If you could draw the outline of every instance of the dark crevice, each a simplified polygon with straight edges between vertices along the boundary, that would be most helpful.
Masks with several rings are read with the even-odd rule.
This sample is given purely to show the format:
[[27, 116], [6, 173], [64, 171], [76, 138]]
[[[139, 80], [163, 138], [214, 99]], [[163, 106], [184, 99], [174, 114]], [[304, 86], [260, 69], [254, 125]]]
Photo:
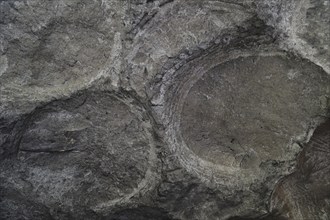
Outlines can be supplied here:
[[159, 7], [162, 7], [170, 3], [174, 2], [174, 0], [167, 0], [159, 4]]
[[140, 20], [128, 33], [129, 34], [135, 34], [133, 35], [137, 34], [138, 31], [142, 29], [155, 17], [158, 12], [159, 11], [154, 11], [150, 12], [145, 12], [141, 19]]

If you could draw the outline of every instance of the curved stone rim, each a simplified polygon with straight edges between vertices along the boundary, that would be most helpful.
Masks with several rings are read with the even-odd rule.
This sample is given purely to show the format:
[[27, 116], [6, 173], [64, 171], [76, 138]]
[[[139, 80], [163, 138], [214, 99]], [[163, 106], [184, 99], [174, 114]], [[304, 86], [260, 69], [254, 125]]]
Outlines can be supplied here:
[[[140, 197], [145, 194], [151, 189], [155, 187], [157, 178], [157, 174], [154, 170], [156, 169], [157, 165], [156, 143], [152, 130], [153, 123], [152, 122], [152, 117], [148, 113], [145, 107], [131, 95], [127, 96], [121, 96], [117, 93], [109, 95], [116, 99], [128, 106], [133, 115], [135, 115], [140, 122], [149, 141], [149, 147], [150, 145], [148, 163], [149, 165], [145, 173], [144, 178], [138, 183], [138, 187], [134, 189], [131, 193], [126, 194], [122, 197], [111, 200], [107, 202], [98, 204], [90, 208], [94, 211], [100, 213], [106, 212], [113, 208], [120, 207], [125, 205], [129, 205], [132, 199], [137, 196]], [[138, 114], [146, 114], [147, 119], [146, 123], [141, 119]]]
[[[157, 166], [156, 143], [152, 128], [153, 127], [152, 118], [144, 106], [132, 95], [126, 92], [122, 94], [116, 92], [112, 92], [95, 90], [90, 91], [88, 90], [81, 90], [67, 98], [57, 100], [46, 103], [27, 115], [30, 115], [24, 120], [26, 124], [31, 121], [33, 117], [28, 117], [35, 114], [39, 111], [42, 111], [43, 108], [52, 103], [58, 101], [65, 101], [83, 94], [86, 93], [102, 93], [118, 101], [128, 107], [128, 110], [132, 116], [136, 118], [140, 122], [140, 126], [142, 127], [147, 140], [149, 149], [147, 149], [148, 155], [147, 168], [144, 177], [138, 182], [136, 188], [131, 188], [131, 192], [127, 193], [120, 197], [112, 199], [106, 202], [102, 202], [89, 207], [93, 211], [99, 213], [106, 212], [116, 207], [121, 207], [121, 206], [130, 204], [132, 198], [146, 194], [151, 189], [155, 186], [157, 178]], [[20, 132], [20, 136], [23, 136], [26, 131], [27, 127]], [[20, 143], [18, 142], [18, 147], [19, 148]]]
[[[226, 185], [230, 187], [245, 186], [249, 186], [258, 178], [264, 174], [262, 170], [257, 170], [243, 169], [214, 163], [201, 158], [189, 148], [183, 139], [182, 133], [180, 128], [181, 118], [181, 113], [184, 105], [184, 101], [193, 85], [205, 74], [211, 69], [216, 66], [241, 57], [260, 56], [277, 56], [288, 57], [289, 53], [273, 48], [260, 50], [253, 50], [233, 51], [228, 54], [213, 54], [220, 57], [218, 59], [209, 61], [206, 57], [214, 55], [210, 54], [205, 56], [193, 62], [191, 67], [185, 68], [179, 71], [178, 76], [182, 77], [184, 80], [179, 79], [176, 88], [170, 92], [172, 96], [176, 96], [165, 111], [169, 126], [166, 128], [165, 137], [172, 151], [176, 153], [181, 165], [187, 169], [187, 171], [197, 176], [204, 182], [217, 185]], [[240, 181], [244, 178], [244, 182]], [[189, 74], [184, 73], [189, 72]]]

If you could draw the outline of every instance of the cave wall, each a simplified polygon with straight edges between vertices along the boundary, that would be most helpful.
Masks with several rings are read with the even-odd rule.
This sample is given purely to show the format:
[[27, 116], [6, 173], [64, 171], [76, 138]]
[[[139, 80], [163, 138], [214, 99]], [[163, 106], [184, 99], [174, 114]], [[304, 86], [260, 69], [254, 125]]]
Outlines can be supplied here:
[[182, 220], [261, 219], [325, 220], [330, 218], [330, 74], [330, 4], [328, 0], [262, 0], [191, 1], [175, 0], [71, 0], [67, 1], [33, 0], [1, 0], [0, 5], [0, 219], [51, 219]]

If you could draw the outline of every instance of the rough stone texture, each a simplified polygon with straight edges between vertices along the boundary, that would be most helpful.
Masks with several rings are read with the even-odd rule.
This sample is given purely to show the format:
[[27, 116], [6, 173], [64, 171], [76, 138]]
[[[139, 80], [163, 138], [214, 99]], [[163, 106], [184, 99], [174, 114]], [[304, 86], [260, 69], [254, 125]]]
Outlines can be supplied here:
[[309, 124], [308, 119], [314, 117], [324, 111], [320, 105], [322, 96], [328, 95], [326, 85], [330, 82], [324, 74], [310, 66], [302, 64], [293, 60], [287, 60], [284, 56], [258, 56], [240, 57], [214, 67], [208, 71], [193, 84], [184, 99], [180, 117], [181, 121], [180, 129], [184, 140], [191, 150], [200, 157], [213, 163], [236, 167], [241, 167], [245, 169], [253, 169], [264, 161], [273, 160], [280, 160], [286, 157], [290, 152], [287, 146], [291, 138], [303, 136]]
[[[2, 209], [5, 218], [14, 218], [17, 207], [12, 210], [11, 202], [19, 202], [20, 198], [25, 197], [49, 207], [55, 207], [49, 211], [51, 215], [73, 212], [72, 216], [82, 218], [86, 217], [84, 211], [102, 210], [107, 207], [129, 199], [136, 194], [147, 190], [154, 182], [153, 176], [155, 159], [155, 148], [152, 134], [148, 130], [149, 125], [147, 116], [142, 112], [138, 115], [138, 110], [132, 109], [122, 101], [106, 93], [88, 91], [65, 100], [55, 101], [37, 109], [26, 117], [23, 129], [19, 128], [18, 133], [14, 134], [17, 141], [8, 145], [16, 148], [16, 158], [5, 159], [2, 163], [1, 186], [5, 198], [1, 204]], [[63, 218], [60, 214], [55, 218]], [[33, 219], [33, 213], [29, 218]]]
[[329, 28], [330, 2], [326, 0], [247, 0], [206, 1], [160, 0], [75, 0], [61, 1], [39, 0], [0, 0], [0, 219], [10, 220], [23, 219], [100, 219], [123, 220], [225, 220], [229, 219], [324, 220], [330, 219], [330, 166], [329, 162], [330, 150], [330, 73]]
[[329, 162], [330, 148], [330, 120], [328, 119], [325, 123], [321, 124], [315, 131], [312, 137], [298, 157], [297, 170], [289, 176], [281, 180], [276, 187], [272, 198], [271, 209], [280, 211], [282, 215], [291, 219], [329, 219], [330, 207], [330, 202], [329, 198], [330, 192], [330, 180], [329, 176], [330, 170]]
[[280, 35], [281, 40], [280, 47], [286, 49], [291, 50], [309, 59], [323, 68], [326, 72], [330, 73], [330, 63], [329, 59], [330, 47], [330, 29], [328, 28], [330, 21], [330, 4], [329, 0], [301, 0], [303, 1], [289, 0], [285, 1], [279, 0], [268, 0], [257, 2], [259, 8], [258, 13], [268, 24], [275, 27]]
[[46, 1], [1, 1], [0, 27], [1, 75], [1, 92], [2, 98], [0, 110], [4, 115], [12, 115], [29, 112], [39, 103], [69, 95], [76, 91], [87, 87], [94, 81], [106, 76], [112, 77], [114, 85], [118, 81], [117, 76], [120, 66], [121, 42], [123, 26], [121, 20], [124, 15], [125, 6], [119, 1], [82, 1], [78, 0], [68, 1]]

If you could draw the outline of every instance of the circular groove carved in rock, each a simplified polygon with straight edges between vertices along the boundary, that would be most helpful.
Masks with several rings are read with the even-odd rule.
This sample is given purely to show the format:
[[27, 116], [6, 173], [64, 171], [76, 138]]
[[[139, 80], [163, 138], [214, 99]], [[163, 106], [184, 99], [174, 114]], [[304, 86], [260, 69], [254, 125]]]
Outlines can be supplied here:
[[[61, 204], [64, 209], [83, 207], [98, 211], [121, 202], [125, 202], [138, 193], [142, 193], [153, 184], [152, 171], [155, 155], [152, 136], [148, 128], [150, 123], [145, 112], [137, 107], [131, 107], [127, 102], [107, 93], [91, 92], [81, 94], [67, 100], [54, 102], [36, 111], [31, 117], [21, 139], [19, 149], [19, 165], [13, 173], [9, 174], [13, 178], [7, 178], [7, 181], [16, 181], [19, 177], [19, 182], [27, 187], [27, 193], [41, 203], [47, 205]], [[15, 183], [11, 186], [15, 191]]]
[[[219, 61], [214, 57], [201, 59], [200, 69], [197, 63], [191, 65], [194, 67], [183, 71], [190, 71], [177, 91], [178, 98], [174, 104], [171, 129], [168, 130], [169, 142], [175, 147], [184, 166], [208, 181], [213, 181], [228, 185], [226, 178], [230, 176], [234, 184], [249, 185], [257, 178], [275, 175], [264, 171], [262, 167], [274, 160], [288, 168], [288, 163], [294, 160], [295, 156], [299, 149], [292, 144], [296, 141], [306, 141], [306, 134], [310, 128], [311, 123], [315, 122], [318, 115], [324, 114], [327, 108], [327, 97], [329, 93], [330, 79], [319, 67], [301, 59], [280, 53], [265, 53], [257, 55], [255, 53], [242, 55], [223, 62]], [[202, 62], [209, 63], [209, 68]]]

